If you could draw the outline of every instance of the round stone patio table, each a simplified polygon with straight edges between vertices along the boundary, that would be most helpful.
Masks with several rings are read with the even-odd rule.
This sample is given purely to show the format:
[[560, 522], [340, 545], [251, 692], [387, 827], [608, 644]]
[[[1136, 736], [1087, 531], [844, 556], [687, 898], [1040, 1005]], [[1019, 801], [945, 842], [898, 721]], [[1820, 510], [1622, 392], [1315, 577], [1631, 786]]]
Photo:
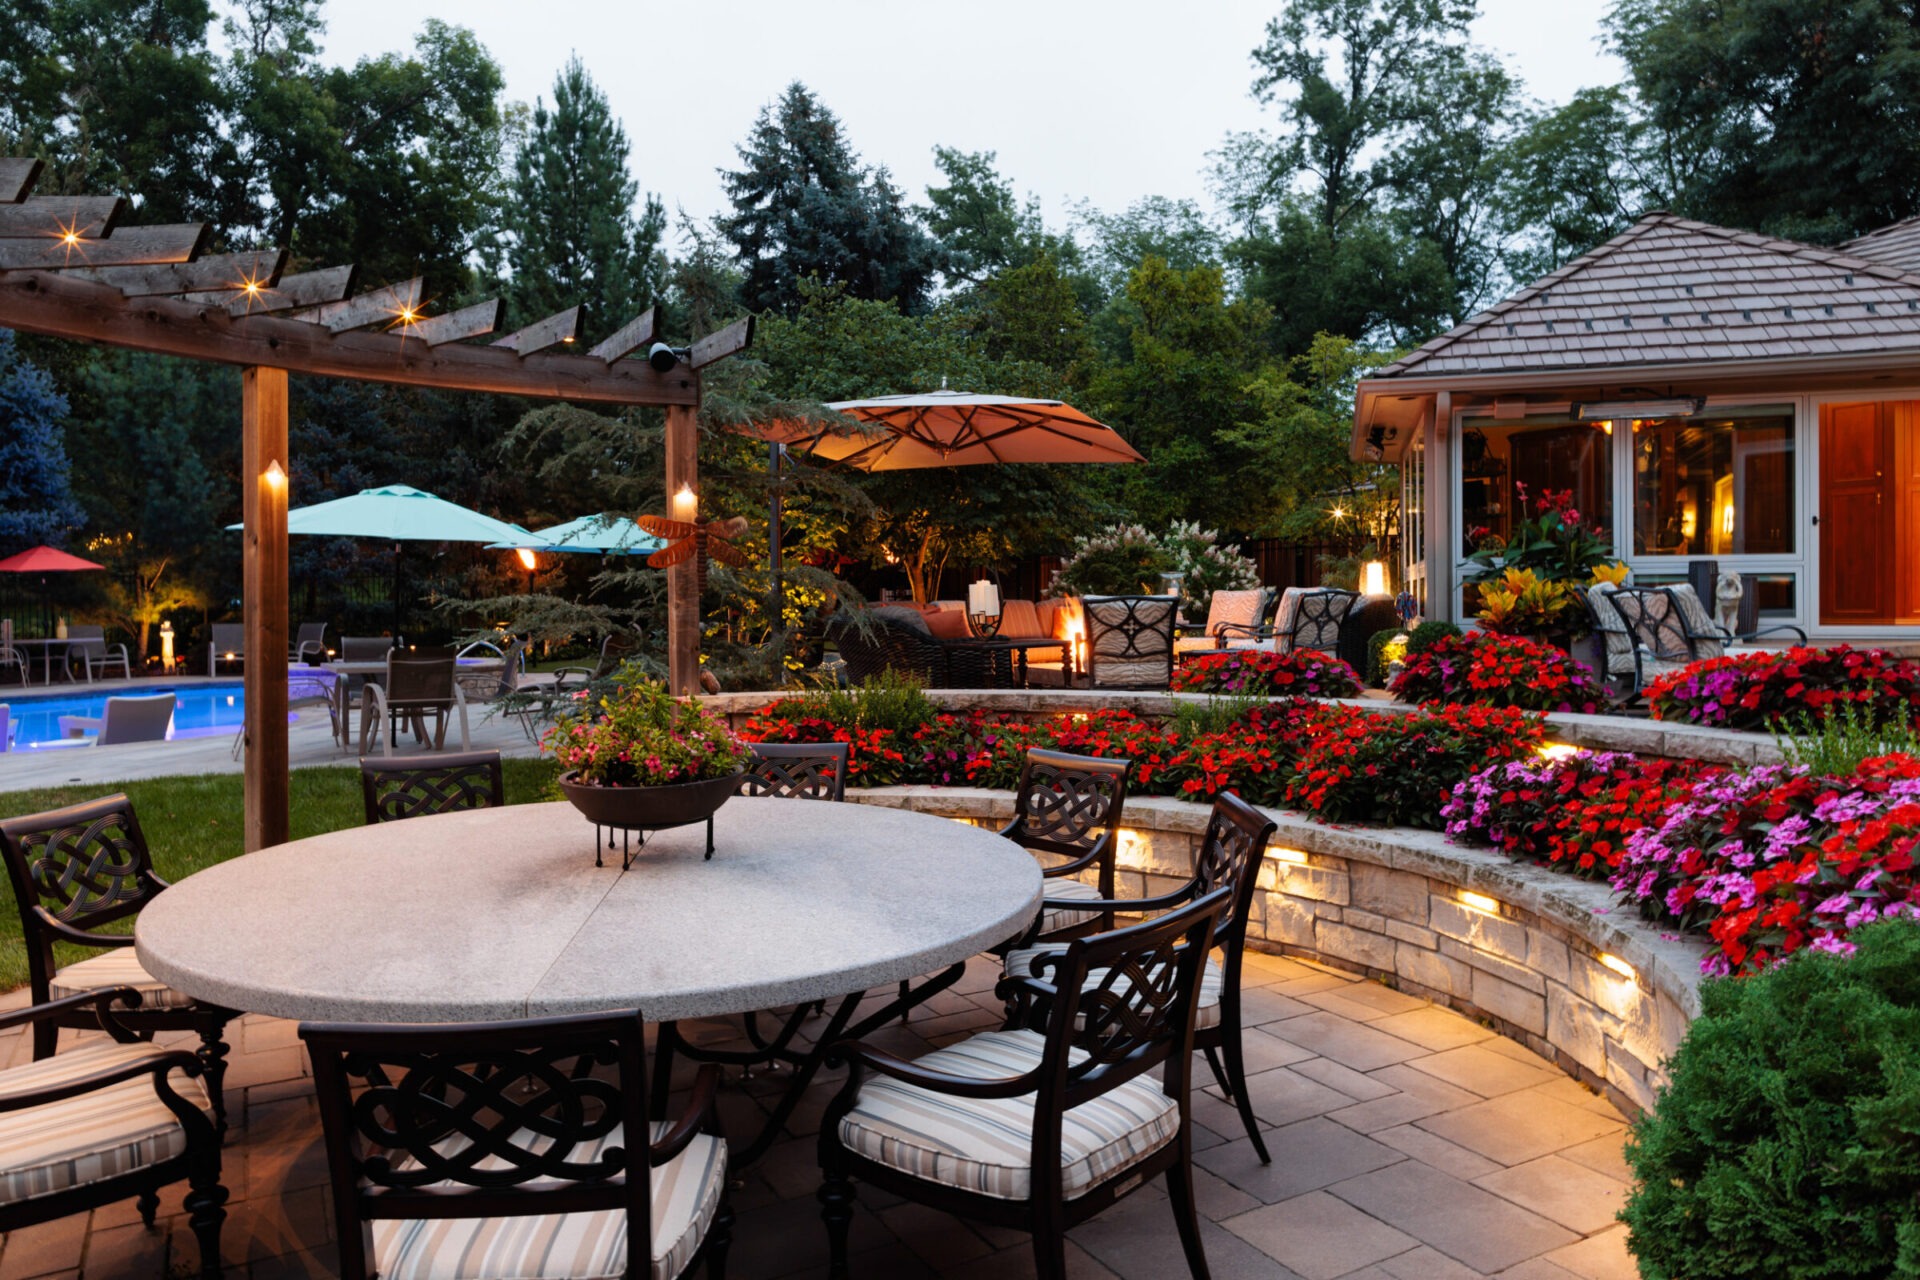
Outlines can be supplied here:
[[468, 811], [341, 830], [260, 851], [192, 874], [154, 899], [137, 917], [137, 953], [152, 976], [194, 997], [226, 1007], [287, 1018], [386, 1022], [499, 1020], [637, 1007], [648, 1021], [682, 1020], [828, 999], [939, 971], [1017, 933], [1033, 918], [1042, 893], [1038, 865], [1022, 848], [992, 832], [924, 814], [824, 801], [737, 797], [716, 814], [715, 855], [704, 862], [705, 830], [701, 824], [652, 834], [624, 873], [617, 852], [596, 868], [594, 827], [566, 803]]

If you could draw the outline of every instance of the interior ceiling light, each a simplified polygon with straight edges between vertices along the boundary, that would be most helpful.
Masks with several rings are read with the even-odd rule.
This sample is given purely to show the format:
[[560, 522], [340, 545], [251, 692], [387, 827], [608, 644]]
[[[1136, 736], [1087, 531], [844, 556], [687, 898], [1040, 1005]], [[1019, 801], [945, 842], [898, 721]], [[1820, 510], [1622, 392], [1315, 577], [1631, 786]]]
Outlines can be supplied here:
[[1587, 402], [1576, 403], [1572, 406], [1573, 416], [1578, 420], [1587, 421], [1609, 419], [1640, 419], [1689, 417], [1699, 413], [1705, 405], [1704, 397], [1677, 397], [1668, 399], [1648, 400]]

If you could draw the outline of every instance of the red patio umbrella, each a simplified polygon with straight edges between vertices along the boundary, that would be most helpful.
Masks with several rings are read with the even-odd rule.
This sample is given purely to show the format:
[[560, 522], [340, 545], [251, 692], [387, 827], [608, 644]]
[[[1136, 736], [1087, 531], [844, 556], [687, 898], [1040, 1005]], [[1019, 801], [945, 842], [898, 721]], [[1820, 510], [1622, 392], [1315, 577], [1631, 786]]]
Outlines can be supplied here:
[[[46, 574], [56, 572], [100, 571], [107, 567], [46, 545], [42, 545], [0, 560], [0, 572], [39, 575], [43, 589], [46, 585]], [[50, 604], [43, 590], [43, 630], [51, 635], [52, 627], [48, 619]]]

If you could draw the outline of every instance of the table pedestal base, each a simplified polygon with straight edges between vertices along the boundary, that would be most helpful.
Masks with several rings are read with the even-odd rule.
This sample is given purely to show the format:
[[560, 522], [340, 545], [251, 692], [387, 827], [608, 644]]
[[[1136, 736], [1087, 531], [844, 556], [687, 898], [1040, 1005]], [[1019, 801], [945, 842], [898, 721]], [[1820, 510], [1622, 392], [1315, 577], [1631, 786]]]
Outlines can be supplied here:
[[853, 1013], [867, 993], [855, 992], [841, 998], [821, 1035], [806, 1049], [795, 1048], [794, 1041], [816, 1006], [810, 1002], [797, 1005], [771, 1040], [761, 1038], [755, 1012], [743, 1015], [746, 1033], [754, 1048], [746, 1050], [709, 1049], [691, 1044], [679, 1035], [677, 1022], [661, 1023], [654, 1057], [650, 1109], [654, 1119], [665, 1119], [674, 1057], [677, 1053], [695, 1062], [737, 1066], [747, 1069], [784, 1062], [793, 1073], [764, 1128], [745, 1149], [729, 1152], [734, 1167], [748, 1167], [763, 1158], [779, 1138], [833, 1044], [865, 1037], [955, 984], [965, 973], [965, 961], [953, 965], [914, 988], [903, 982], [898, 997], [860, 1022], [849, 1026]]

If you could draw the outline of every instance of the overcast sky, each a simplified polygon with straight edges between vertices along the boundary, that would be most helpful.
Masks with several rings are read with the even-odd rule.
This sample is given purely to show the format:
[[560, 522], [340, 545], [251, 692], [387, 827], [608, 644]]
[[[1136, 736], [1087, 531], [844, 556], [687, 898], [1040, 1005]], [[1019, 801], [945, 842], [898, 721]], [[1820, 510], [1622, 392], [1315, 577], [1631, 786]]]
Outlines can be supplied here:
[[[1000, 167], [1022, 195], [1039, 194], [1048, 223], [1062, 227], [1079, 199], [1114, 212], [1147, 195], [1197, 199], [1210, 209], [1206, 158], [1228, 132], [1259, 128], [1270, 118], [1249, 97], [1252, 51], [1279, 4], [1249, 0], [983, 0], [937, 5], [918, 0], [737, 0], [725, 6], [596, 0], [530, 4], [523, 0], [328, 0], [324, 56], [337, 63], [406, 48], [429, 15], [470, 27], [504, 68], [510, 98], [551, 100], [552, 79], [570, 54], [578, 52], [629, 131], [633, 172], [645, 190], [701, 219], [726, 206], [717, 170], [730, 166], [759, 109], [796, 78], [807, 83], [840, 118], [865, 161], [886, 164], [912, 199], [923, 201], [935, 144], [998, 153]], [[1597, 43], [1606, 0], [1483, 0], [1477, 42], [1502, 53], [1537, 99], [1559, 103], [1580, 87], [1616, 82], [1624, 71]]]

